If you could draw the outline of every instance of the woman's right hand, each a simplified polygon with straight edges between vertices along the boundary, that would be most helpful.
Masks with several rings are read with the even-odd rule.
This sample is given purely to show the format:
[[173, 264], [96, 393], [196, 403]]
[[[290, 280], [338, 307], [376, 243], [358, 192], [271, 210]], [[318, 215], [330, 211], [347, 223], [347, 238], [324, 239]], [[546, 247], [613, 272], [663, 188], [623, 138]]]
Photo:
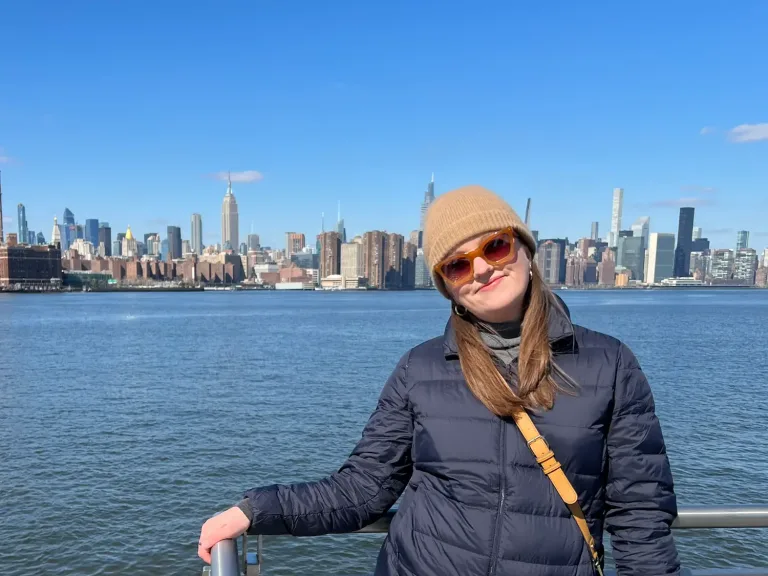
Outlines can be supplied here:
[[198, 546], [198, 555], [206, 564], [211, 564], [211, 550], [218, 542], [228, 539], [234, 539], [246, 532], [250, 525], [250, 521], [243, 511], [239, 507], [235, 506], [209, 519], [202, 525]]

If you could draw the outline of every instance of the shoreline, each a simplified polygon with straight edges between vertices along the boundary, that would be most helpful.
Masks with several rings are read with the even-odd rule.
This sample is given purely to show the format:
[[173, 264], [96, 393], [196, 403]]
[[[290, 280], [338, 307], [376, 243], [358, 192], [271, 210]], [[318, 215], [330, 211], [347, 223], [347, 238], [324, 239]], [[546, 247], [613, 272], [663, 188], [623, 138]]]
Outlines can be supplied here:
[[[108, 288], [93, 288], [85, 291], [79, 290], [64, 290], [4, 289], [0, 287], [0, 294], [43, 294], [106, 293], [140, 293], [191, 292], [195, 293], [204, 292], [243, 292], [318, 293], [375, 293], [420, 292], [437, 291], [433, 288], [382, 289], [316, 290], [277, 290], [273, 288], [231, 287], [218, 286], [204, 287], [144, 287], [127, 286]], [[621, 287], [599, 286], [581, 287], [555, 285], [550, 287], [554, 292], [569, 291], [576, 291], [580, 292], [595, 291], [664, 291], [739, 290], [766, 290], [768, 287], [733, 285], [674, 286], [643, 286]]]

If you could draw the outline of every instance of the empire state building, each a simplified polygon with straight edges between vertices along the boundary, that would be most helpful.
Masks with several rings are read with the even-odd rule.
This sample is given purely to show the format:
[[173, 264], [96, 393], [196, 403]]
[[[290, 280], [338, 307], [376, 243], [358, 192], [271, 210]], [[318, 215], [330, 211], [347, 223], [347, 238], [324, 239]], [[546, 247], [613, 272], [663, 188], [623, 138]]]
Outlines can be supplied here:
[[239, 222], [237, 202], [232, 192], [231, 177], [229, 177], [227, 191], [223, 200], [222, 211], [222, 248], [237, 251], [239, 248]]

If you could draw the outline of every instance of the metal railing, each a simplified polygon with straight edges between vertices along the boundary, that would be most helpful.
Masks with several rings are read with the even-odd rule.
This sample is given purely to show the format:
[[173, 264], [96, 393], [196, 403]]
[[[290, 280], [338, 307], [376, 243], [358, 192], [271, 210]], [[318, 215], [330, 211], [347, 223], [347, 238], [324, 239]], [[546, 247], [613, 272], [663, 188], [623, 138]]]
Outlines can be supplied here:
[[[768, 528], [768, 506], [724, 506], [720, 507], [680, 507], [676, 520], [671, 525], [675, 529], [764, 528]], [[212, 550], [212, 564], [203, 568], [203, 576], [262, 576], [262, 536], [257, 536], [256, 552], [248, 552], [249, 537], [242, 536], [242, 555], [238, 554], [236, 540], [226, 540], [218, 543]], [[733, 568], [694, 570], [682, 569], [685, 576], [768, 576], [768, 566], [761, 568]], [[356, 533], [386, 533], [389, 529], [392, 520], [397, 511], [396, 506], [380, 519]], [[615, 576], [615, 572], [606, 571], [606, 576]]]

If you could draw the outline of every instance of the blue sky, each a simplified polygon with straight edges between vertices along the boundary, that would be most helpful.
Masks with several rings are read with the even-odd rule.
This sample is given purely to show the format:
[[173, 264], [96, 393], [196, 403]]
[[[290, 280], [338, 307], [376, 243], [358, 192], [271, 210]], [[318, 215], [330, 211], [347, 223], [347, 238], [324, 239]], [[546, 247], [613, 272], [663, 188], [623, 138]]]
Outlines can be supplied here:
[[532, 225], [543, 237], [588, 235], [594, 219], [607, 236], [613, 186], [625, 188], [624, 228], [641, 215], [650, 215], [652, 231], [677, 232], [677, 206], [696, 205], [696, 222], [716, 246], [733, 247], [737, 229], [751, 230], [753, 248], [768, 246], [768, 78], [766, 71], [768, 2], [689, 1], [628, 3], [399, 1], [156, 1], [106, 2], [25, 0], [5, 3], [0, 24], [0, 154], [5, 214], [15, 232], [16, 203], [26, 204], [29, 227], [50, 236], [53, 217], [69, 207], [80, 221], [91, 218], [109, 221], [116, 232], [130, 224], [138, 235], [177, 224], [188, 239], [190, 213], [203, 214], [205, 243], [220, 240], [220, 208], [226, 185], [211, 175], [224, 171], [258, 171], [261, 180], [233, 185], [241, 213], [241, 234], [253, 228], [265, 243], [283, 247], [285, 230], [301, 231], [313, 238], [320, 228], [320, 212], [332, 223], [340, 200], [349, 235], [379, 228], [406, 234], [418, 225], [419, 205], [431, 173], [435, 173], [437, 194], [473, 182], [496, 190], [522, 212], [527, 197], [532, 197]]

